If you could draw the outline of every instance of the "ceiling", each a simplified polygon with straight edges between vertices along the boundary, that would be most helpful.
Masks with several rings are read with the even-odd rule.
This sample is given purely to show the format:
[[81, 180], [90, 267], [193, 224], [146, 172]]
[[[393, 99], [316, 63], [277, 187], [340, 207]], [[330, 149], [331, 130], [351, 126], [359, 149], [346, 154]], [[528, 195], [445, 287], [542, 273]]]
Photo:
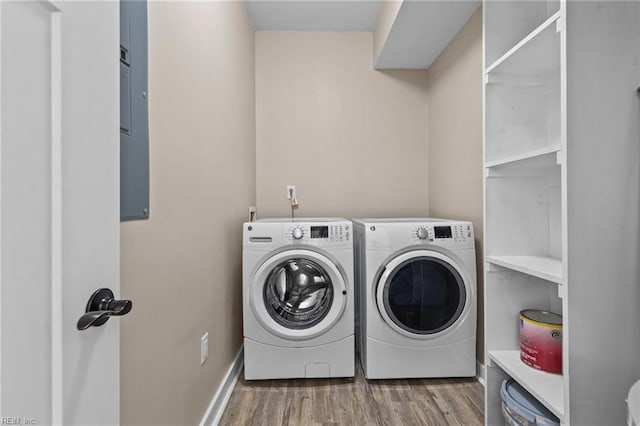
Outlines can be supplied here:
[[249, 14], [257, 31], [374, 31], [380, 9], [382, 5], [383, 0], [343, 0], [339, 1], [331, 0], [247, 0]]
[[481, 5], [481, 0], [417, 0], [409, 1], [405, 0], [402, 4], [393, 25], [377, 58], [375, 64], [376, 69], [394, 68], [413, 69], [428, 69], [436, 58], [467, 21]]
[[[428, 69], [435, 59], [481, 4], [481, 0], [396, 0], [400, 6], [392, 26], [374, 63], [375, 69]], [[255, 29], [259, 31], [360, 31], [371, 32], [375, 29], [384, 0], [247, 0], [248, 10]]]

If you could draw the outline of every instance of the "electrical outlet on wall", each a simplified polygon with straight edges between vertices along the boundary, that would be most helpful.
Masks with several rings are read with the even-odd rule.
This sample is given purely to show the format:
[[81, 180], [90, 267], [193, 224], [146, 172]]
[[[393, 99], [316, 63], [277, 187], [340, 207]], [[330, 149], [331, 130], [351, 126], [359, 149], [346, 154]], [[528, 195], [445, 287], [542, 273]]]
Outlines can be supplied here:
[[201, 365], [203, 365], [204, 364], [208, 357], [208, 332], [201, 337], [201, 343], [200, 347], [201, 349]]
[[287, 185], [287, 199], [290, 200], [296, 198], [296, 189], [295, 185]]

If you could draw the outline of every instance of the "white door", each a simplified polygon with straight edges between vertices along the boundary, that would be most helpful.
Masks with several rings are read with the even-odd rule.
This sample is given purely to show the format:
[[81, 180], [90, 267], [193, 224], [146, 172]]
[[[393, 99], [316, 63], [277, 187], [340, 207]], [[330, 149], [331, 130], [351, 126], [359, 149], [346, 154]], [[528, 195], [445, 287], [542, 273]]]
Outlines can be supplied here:
[[110, 287], [119, 296], [119, 69], [118, 2], [66, 2], [0, 1], [0, 414], [2, 423], [39, 424], [117, 424], [119, 420], [119, 324], [120, 318], [112, 318], [105, 325], [78, 332], [76, 325], [90, 296], [97, 288]]

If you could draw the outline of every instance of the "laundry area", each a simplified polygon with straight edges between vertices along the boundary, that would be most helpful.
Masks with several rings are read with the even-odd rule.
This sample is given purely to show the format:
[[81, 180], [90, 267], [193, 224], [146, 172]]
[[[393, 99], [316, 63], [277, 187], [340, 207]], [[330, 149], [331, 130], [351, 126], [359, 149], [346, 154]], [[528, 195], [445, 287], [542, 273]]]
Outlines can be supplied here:
[[640, 425], [640, 95], [640, 2], [576, 0], [265, 0], [63, 2], [45, 1], [0, 1], [0, 424], [130, 425]]
[[[484, 407], [481, 386], [476, 379], [476, 257], [472, 222], [401, 218], [348, 220], [340, 218], [260, 219], [245, 223], [243, 250], [244, 379], [234, 390], [222, 424], [274, 423], [299, 424], [311, 419], [313, 423], [364, 424], [481, 424]], [[253, 380], [268, 380], [266, 384], [252, 384]], [[353, 378], [330, 381], [316, 378]]]

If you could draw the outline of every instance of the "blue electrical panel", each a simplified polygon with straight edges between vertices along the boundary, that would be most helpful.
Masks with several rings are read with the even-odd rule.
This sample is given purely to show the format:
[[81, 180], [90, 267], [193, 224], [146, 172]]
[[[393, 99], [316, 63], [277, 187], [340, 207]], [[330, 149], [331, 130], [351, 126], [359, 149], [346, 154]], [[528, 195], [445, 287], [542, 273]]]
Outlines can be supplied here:
[[149, 219], [149, 141], [148, 118], [148, 46], [147, 23], [147, 2], [143, 0], [125, 0], [120, 2], [120, 217], [122, 221]]

